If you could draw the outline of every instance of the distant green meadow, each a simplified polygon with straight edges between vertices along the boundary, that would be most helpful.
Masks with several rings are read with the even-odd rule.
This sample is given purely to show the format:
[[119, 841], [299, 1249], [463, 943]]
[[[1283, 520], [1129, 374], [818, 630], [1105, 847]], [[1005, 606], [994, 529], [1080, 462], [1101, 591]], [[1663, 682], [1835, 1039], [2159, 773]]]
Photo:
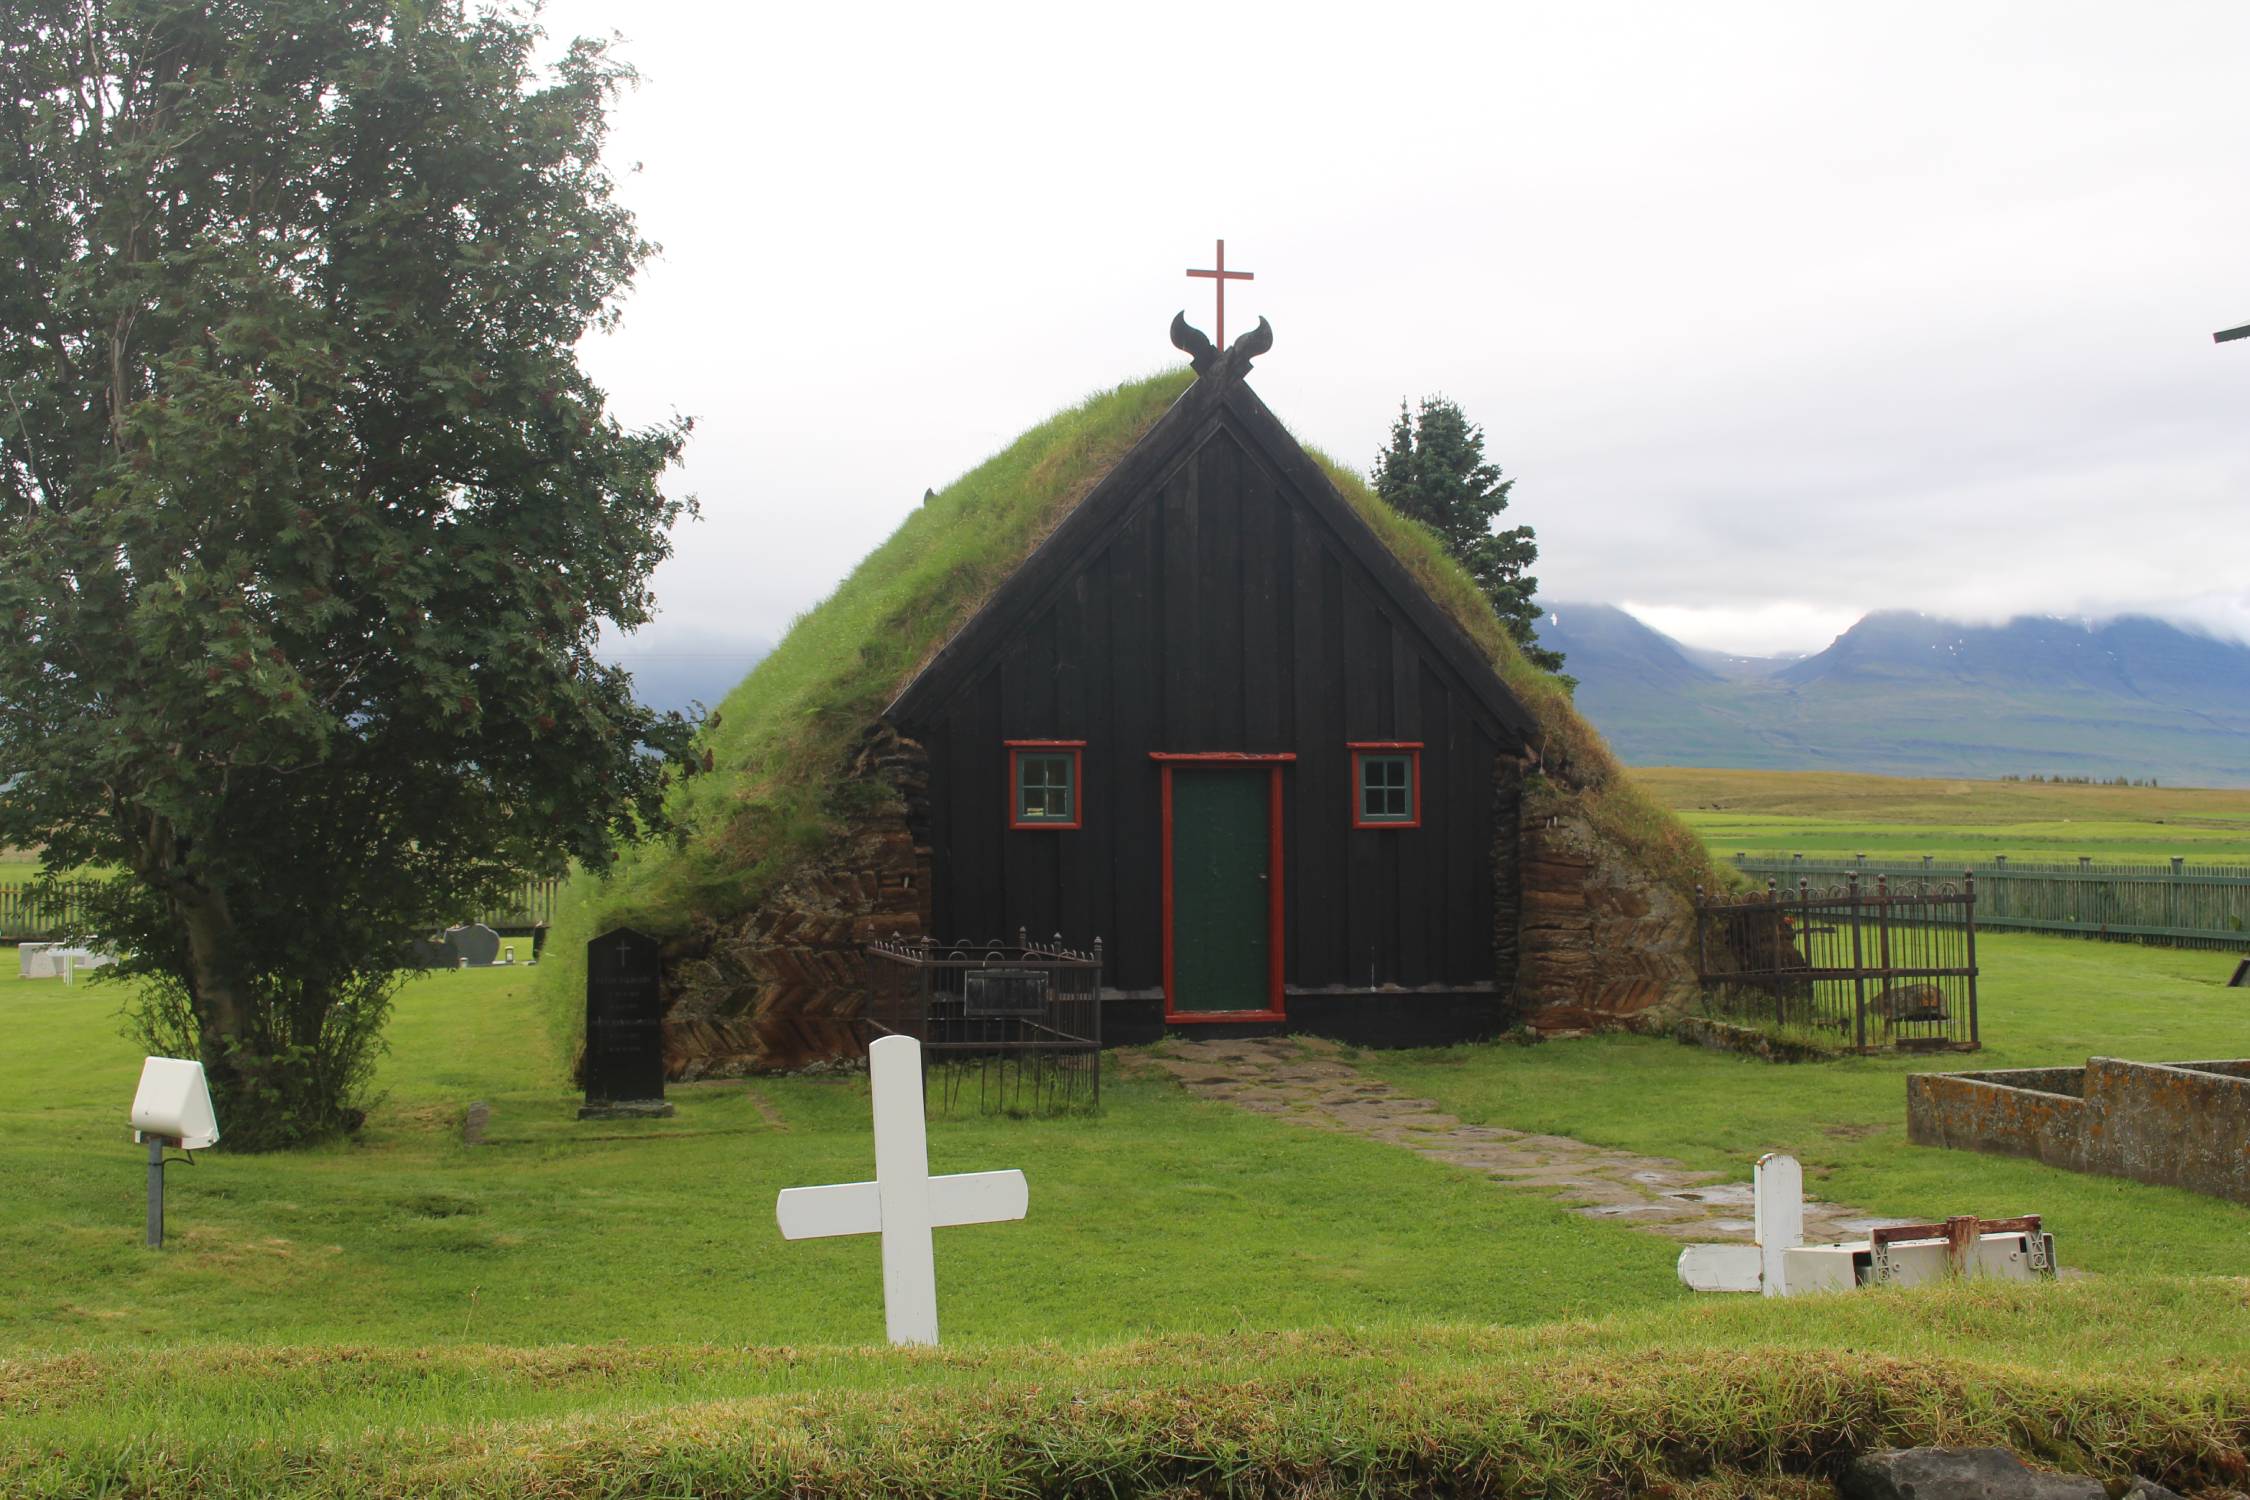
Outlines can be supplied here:
[[1647, 793], [1675, 811], [1721, 860], [1737, 853], [1912, 857], [1973, 861], [2001, 855], [2017, 860], [2161, 863], [2176, 856], [2198, 864], [2250, 865], [2250, 791], [2098, 786], [1882, 777], [1847, 773], [1636, 768], [1631, 776]]

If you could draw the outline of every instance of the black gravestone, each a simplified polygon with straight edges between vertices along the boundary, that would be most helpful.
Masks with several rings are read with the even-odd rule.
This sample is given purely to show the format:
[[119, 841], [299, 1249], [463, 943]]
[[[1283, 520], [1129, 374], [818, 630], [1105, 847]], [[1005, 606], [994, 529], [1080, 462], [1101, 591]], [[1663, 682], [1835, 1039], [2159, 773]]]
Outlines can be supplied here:
[[449, 969], [458, 966], [458, 955], [451, 945], [441, 936], [415, 938], [410, 945], [407, 957], [407, 966], [418, 970]]
[[2250, 988], [2250, 957], [2239, 961], [2229, 982], [2229, 987], [2241, 987]]
[[655, 939], [628, 929], [617, 929], [595, 938], [587, 946], [587, 1025], [583, 1073], [586, 1101], [579, 1113], [580, 1119], [628, 1116], [671, 1116], [674, 1107], [665, 1101], [659, 950]]

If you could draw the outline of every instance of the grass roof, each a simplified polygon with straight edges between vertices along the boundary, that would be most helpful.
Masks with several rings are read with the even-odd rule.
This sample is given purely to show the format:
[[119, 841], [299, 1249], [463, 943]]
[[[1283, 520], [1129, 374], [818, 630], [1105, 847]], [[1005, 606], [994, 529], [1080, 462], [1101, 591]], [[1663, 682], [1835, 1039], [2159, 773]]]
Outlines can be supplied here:
[[[780, 643], [719, 706], [701, 737], [716, 772], [685, 779], [671, 793], [672, 834], [630, 849], [604, 881], [580, 875], [567, 888], [540, 979], [559, 1035], [576, 1051], [585, 939], [620, 924], [669, 940], [690, 933], [698, 917], [727, 918], [745, 911], [828, 848], [880, 789], [841, 773], [860, 736], [912, 676], [1194, 382], [1183, 368], [1117, 386], [1048, 419], [925, 502], [826, 598], [795, 621]], [[1309, 449], [1350, 503], [1437, 602], [1461, 625], [1542, 728], [1544, 763], [1573, 790], [1594, 824], [1680, 888], [1712, 878], [1702, 845], [1686, 827], [1632, 787], [1596, 732], [1577, 714], [1562, 683], [1525, 660], [1467, 574], [1445, 554], [1433, 533], [1384, 506], [1355, 472]]]

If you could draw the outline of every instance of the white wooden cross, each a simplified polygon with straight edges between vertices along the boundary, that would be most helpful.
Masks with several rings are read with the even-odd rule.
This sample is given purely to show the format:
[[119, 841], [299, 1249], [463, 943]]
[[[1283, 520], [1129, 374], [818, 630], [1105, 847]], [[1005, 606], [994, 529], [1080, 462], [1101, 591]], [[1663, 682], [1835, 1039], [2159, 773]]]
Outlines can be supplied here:
[[1785, 1259], [1788, 1251], [1803, 1244], [1803, 1178], [1801, 1166], [1792, 1156], [1770, 1152], [1758, 1159], [1754, 1171], [1754, 1242], [1750, 1244], [1701, 1244], [1686, 1246], [1678, 1259], [1679, 1278], [1694, 1290], [1760, 1292], [1767, 1296], [1786, 1295]]
[[928, 1172], [920, 1045], [912, 1036], [889, 1036], [874, 1041], [869, 1049], [876, 1169], [875, 1181], [783, 1190], [777, 1197], [776, 1216], [783, 1237], [790, 1240], [870, 1233], [880, 1233], [887, 1333], [893, 1345], [938, 1344], [933, 1228], [1022, 1219], [1028, 1210], [1028, 1186], [1020, 1169], [931, 1177]]

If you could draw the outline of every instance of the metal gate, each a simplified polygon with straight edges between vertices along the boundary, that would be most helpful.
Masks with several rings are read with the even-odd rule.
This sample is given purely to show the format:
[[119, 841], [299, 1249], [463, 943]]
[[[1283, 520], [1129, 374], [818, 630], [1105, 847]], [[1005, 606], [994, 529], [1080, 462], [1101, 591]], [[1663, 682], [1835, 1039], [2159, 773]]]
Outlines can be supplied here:
[[1817, 888], [1802, 880], [1794, 891], [1769, 880], [1764, 891], [1735, 896], [1697, 892], [1698, 964], [1707, 1016], [1794, 1035], [1826, 1048], [1863, 1052], [1890, 1050], [1974, 1050], [1979, 1047], [1974, 878], [1965, 874], [1960, 881], [1877, 879], [1871, 891], [1852, 875], [1843, 884]]

